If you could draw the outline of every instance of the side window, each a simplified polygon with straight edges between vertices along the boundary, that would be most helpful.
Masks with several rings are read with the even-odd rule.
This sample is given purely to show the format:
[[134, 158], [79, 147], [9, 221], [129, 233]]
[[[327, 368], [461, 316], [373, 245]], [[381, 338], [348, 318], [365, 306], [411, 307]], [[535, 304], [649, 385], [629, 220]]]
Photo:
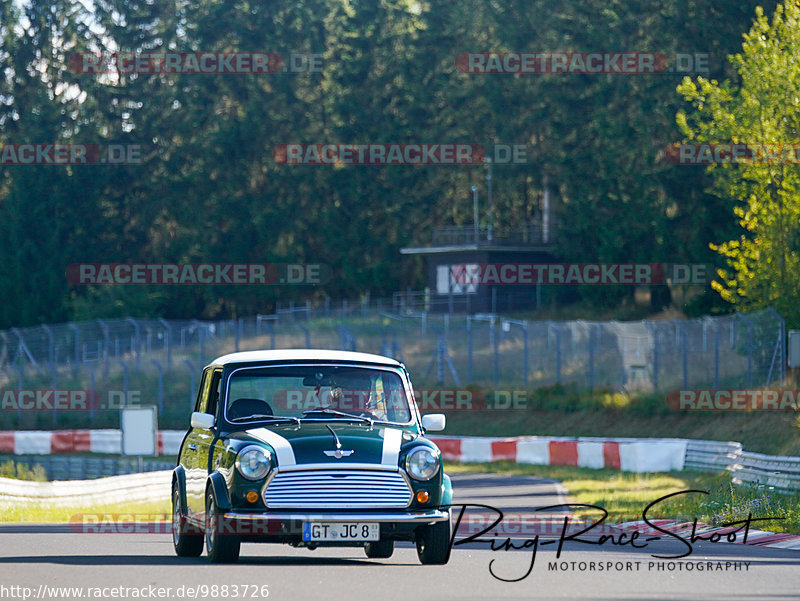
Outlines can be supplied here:
[[208, 400], [207, 406], [205, 412], [211, 414], [216, 415], [220, 397], [222, 378], [221, 379], [222, 371], [218, 369], [213, 372], [211, 376]]
[[207, 405], [208, 393], [212, 377], [212, 372], [210, 368], [204, 371], [195, 406], [195, 412], [200, 412], [204, 413], [207, 412]]

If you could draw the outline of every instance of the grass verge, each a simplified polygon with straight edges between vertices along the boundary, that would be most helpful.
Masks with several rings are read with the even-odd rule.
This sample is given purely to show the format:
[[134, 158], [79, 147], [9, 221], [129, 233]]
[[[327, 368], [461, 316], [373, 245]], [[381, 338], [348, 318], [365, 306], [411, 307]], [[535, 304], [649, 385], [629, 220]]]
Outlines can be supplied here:
[[800, 493], [790, 494], [747, 485], [734, 486], [727, 473], [709, 474], [693, 472], [678, 472], [641, 474], [565, 466], [545, 466], [517, 464], [507, 461], [477, 464], [462, 464], [446, 462], [445, 469], [448, 473], [472, 472], [529, 475], [561, 481], [569, 493], [570, 502], [602, 506], [610, 515], [608, 521], [616, 523], [641, 519], [642, 512], [648, 504], [665, 495], [690, 489], [708, 491], [708, 495], [696, 493], [677, 496], [666, 500], [648, 513], [650, 517], [692, 521], [695, 517], [700, 521], [714, 526], [746, 518], [749, 511], [754, 518], [773, 517], [779, 518], [752, 524], [753, 529], [800, 534]]
[[0, 502], [0, 523], [50, 523], [81, 522], [80, 514], [90, 514], [101, 519], [105, 516], [119, 516], [119, 514], [130, 514], [130, 519], [119, 519], [123, 521], [145, 521], [156, 520], [162, 522], [169, 519], [171, 512], [170, 500], [166, 497], [164, 501], [147, 503], [95, 504], [88, 503], [65, 506], [57, 506], [45, 503], [27, 504]]

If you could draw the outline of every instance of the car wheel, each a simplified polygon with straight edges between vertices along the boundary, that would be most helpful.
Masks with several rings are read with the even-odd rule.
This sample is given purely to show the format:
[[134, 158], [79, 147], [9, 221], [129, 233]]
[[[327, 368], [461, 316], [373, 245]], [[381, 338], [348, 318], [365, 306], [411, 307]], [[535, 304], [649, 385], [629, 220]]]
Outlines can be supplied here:
[[[203, 548], [203, 536], [198, 529], [187, 523], [185, 516], [181, 512], [181, 504], [180, 493], [177, 485], [173, 485], [172, 496], [172, 536], [174, 548], [177, 555], [181, 557], [196, 557], [202, 554]], [[192, 529], [196, 533], [189, 533]]]
[[366, 555], [368, 558], [381, 559], [388, 558], [392, 556], [394, 549], [394, 540], [381, 540], [381, 541], [366, 543], [365, 548]]
[[422, 564], [431, 565], [439, 565], [446, 564], [449, 559], [451, 549], [450, 545], [451, 531], [450, 519], [446, 521], [438, 522], [432, 525], [419, 527], [416, 532], [416, 546], [419, 559]]
[[209, 560], [214, 563], [229, 563], [237, 561], [239, 557], [241, 541], [238, 536], [220, 533], [222, 529], [221, 514], [217, 506], [211, 491], [209, 490], [206, 497], [205, 536], [206, 549]]

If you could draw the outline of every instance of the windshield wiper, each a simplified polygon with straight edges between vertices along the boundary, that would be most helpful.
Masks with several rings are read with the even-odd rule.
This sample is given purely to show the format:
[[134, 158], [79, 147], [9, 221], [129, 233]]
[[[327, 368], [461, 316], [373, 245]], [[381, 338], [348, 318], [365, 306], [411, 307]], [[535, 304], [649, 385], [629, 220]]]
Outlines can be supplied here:
[[253, 414], [248, 416], [243, 416], [235, 418], [229, 418], [229, 421], [233, 423], [250, 420], [265, 419], [271, 422], [291, 421], [299, 425], [300, 421], [298, 417], [279, 416], [277, 417], [272, 415], [260, 414]]
[[363, 416], [359, 416], [327, 408], [318, 408], [312, 409], [303, 412], [303, 418], [311, 414], [317, 414], [330, 415], [368, 423], [371, 427], [373, 424], [373, 419]]

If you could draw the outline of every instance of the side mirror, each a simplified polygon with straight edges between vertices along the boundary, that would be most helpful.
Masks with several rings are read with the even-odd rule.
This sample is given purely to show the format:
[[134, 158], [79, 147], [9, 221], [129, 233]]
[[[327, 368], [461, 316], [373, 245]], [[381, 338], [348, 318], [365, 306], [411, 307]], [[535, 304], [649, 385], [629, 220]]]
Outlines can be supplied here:
[[444, 414], [430, 414], [422, 416], [422, 426], [427, 431], [441, 431], [445, 429], [446, 418]]
[[191, 416], [191, 422], [190, 420], [191, 427], [201, 429], [209, 429], [213, 427], [215, 423], [215, 419], [214, 415], [206, 413], [198, 412], [193, 412]]

